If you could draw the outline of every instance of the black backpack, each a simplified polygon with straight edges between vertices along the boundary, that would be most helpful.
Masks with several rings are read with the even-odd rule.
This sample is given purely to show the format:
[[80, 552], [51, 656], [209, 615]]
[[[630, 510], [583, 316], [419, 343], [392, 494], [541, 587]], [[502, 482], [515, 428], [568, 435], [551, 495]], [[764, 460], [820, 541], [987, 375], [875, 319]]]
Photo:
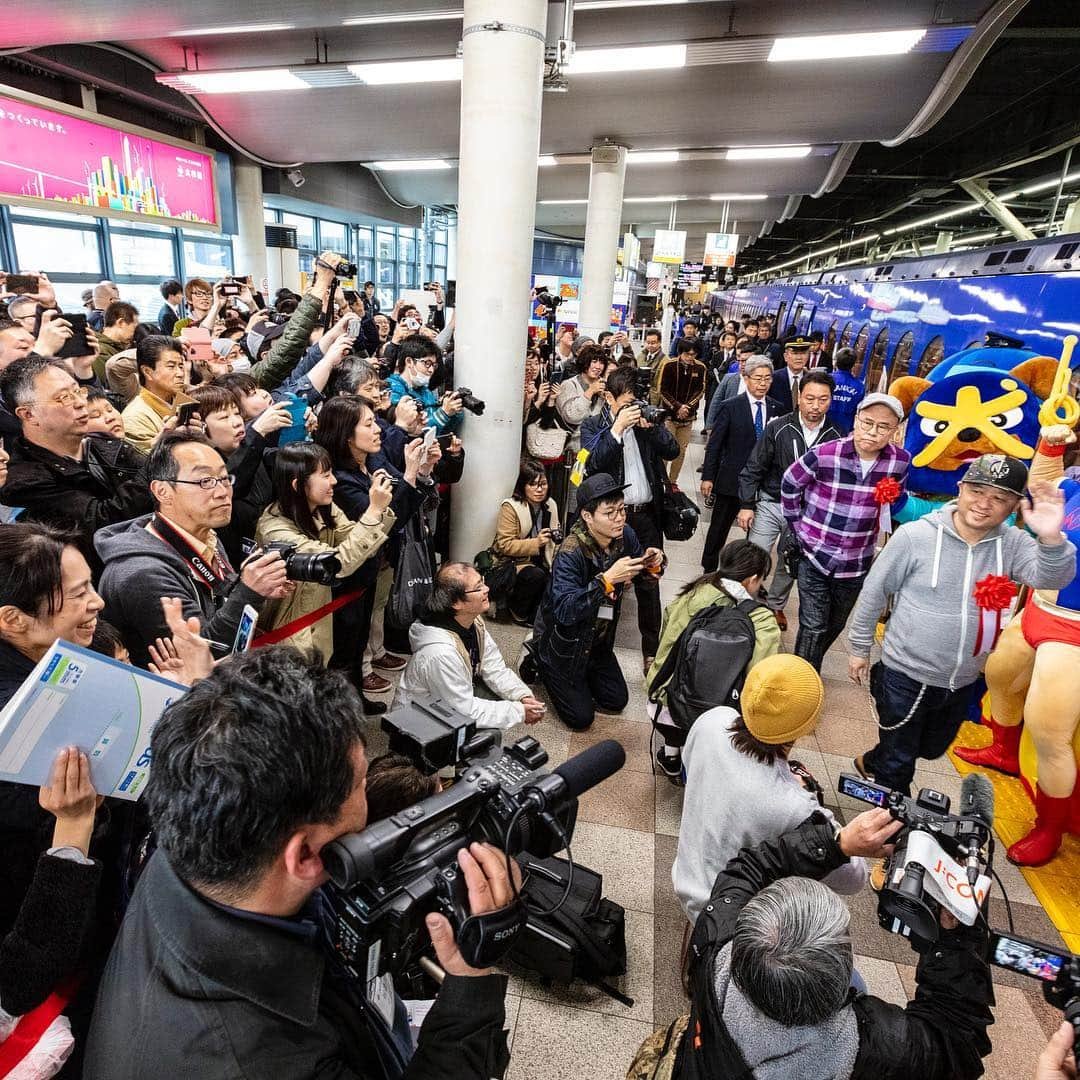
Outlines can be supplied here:
[[754, 599], [747, 599], [733, 606], [709, 605], [693, 616], [650, 685], [649, 696], [652, 702], [659, 703], [661, 691], [666, 687], [666, 705], [676, 728], [664, 727], [665, 741], [670, 745], [683, 745], [692, 723], [704, 712], [718, 706], [726, 706], [739, 710], [742, 688], [756, 642], [756, 630], [750, 615], [756, 608], [764, 606]]

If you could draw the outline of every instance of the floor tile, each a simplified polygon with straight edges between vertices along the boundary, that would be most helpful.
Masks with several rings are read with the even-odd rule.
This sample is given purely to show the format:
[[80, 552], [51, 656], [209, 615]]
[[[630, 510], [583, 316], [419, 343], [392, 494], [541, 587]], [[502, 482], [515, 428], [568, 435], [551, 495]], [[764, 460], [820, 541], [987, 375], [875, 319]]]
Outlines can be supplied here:
[[516, 1032], [517, 1021], [521, 998], [508, 993], [505, 999], [504, 1006], [506, 1015], [505, 1026], [508, 1032], [508, 1045], [512, 1056], [513, 1050], [514, 1037]]
[[652, 912], [654, 907], [653, 890], [654, 833], [619, 828], [579, 820], [573, 836], [572, 849], [575, 860], [601, 874], [604, 880], [604, 895], [627, 908], [639, 911]]
[[658, 774], [655, 779], [655, 830], [657, 834], [677, 837], [679, 833], [685, 788], [674, 784], [664, 776]]
[[587, 731], [571, 733], [569, 740], [569, 755], [573, 756], [602, 741], [610, 739], [619, 742], [626, 752], [626, 763], [623, 768], [628, 771], [652, 773], [652, 759], [650, 747], [652, 731], [651, 725], [623, 718], [615, 719], [600, 715]]
[[579, 798], [578, 821], [591, 822], [653, 834], [655, 830], [654, 803], [654, 779], [651, 774], [624, 770], [618, 776], [618, 783], [605, 783], [591, 789]]
[[823, 678], [825, 690], [825, 708], [829, 715], [839, 715], [872, 722], [875, 716], [868, 691], [864, 686], [859, 686], [845, 679], [831, 678]]
[[877, 725], [868, 720], [835, 714], [830, 711], [820, 720], [815, 732], [819, 749], [825, 752], [844, 755], [850, 757], [871, 748], [877, 741]]
[[883, 1000], [903, 1007], [907, 1002], [907, 995], [895, 963], [885, 960], [856, 953], [854, 957], [854, 967], [866, 984], [868, 993]]
[[584, 1009], [524, 998], [519, 1009], [514, 1051], [506, 1080], [624, 1080], [628, 1068], [641, 1044], [653, 1030], [653, 1024]]

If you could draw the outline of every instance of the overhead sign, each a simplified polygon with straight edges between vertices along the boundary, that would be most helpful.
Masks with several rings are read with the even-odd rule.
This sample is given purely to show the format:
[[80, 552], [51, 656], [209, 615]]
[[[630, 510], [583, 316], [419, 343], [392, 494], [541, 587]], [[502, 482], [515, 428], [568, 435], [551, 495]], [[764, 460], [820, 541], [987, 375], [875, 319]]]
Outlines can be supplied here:
[[666, 264], [681, 264], [684, 256], [687, 232], [678, 230], [657, 230], [655, 234], [652, 258], [654, 262]]
[[728, 267], [734, 267], [738, 248], [739, 234], [723, 233], [707, 233], [704, 254], [704, 266]]
[[665, 265], [655, 261], [649, 261], [646, 265], [646, 273], [645, 275], [647, 279], [657, 279], [663, 277], [665, 270]]
[[90, 214], [152, 220], [178, 225], [220, 227], [221, 223], [212, 153], [152, 137], [138, 129], [120, 129], [41, 105], [20, 98], [0, 94], [0, 200], [28, 205], [57, 206]]

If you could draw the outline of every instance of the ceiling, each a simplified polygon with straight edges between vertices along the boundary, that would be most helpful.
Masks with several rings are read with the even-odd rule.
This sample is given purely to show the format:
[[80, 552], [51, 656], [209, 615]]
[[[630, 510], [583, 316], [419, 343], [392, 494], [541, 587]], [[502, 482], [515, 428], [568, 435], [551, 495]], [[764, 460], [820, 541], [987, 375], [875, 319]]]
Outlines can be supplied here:
[[[730, 220], [749, 244], [771, 226], [773, 239], [758, 242], [764, 258], [806, 238], [801, 231], [838, 186], [869, 145], [927, 136], [1026, 0], [702, 0], [635, 0], [578, 0], [574, 36], [578, 49], [684, 42], [691, 46], [687, 67], [669, 70], [569, 76], [569, 92], [544, 94], [541, 154], [578, 155], [580, 163], [540, 168], [536, 227], [557, 236], [583, 236], [586, 205], [550, 202], [588, 197], [588, 148], [608, 138], [636, 150], [661, 149], [703, 152], [674, 164], [629, 164], [625, 198], [675, 196], [676, 227], [688, 229], [687, 258], [700, 258], [706, 232], [718, 229], [723, 207], [708, 196], [728, 192], [766, 195], [762, 201], [730, 203]], [[121, 64], [117, 57], [85, 46], [100, 42], [148, 64], [152, 71], [124, 59], [120, 87], [183, 118], [204, 114], [227, 140], [267, 163], [328, 162], [363, 163], [386, 159], [457, 158], [460, 94], [457, 82], [388, 86], [351, 85], [270, 92], [202, 95], [194, 101], [154, 82], [153, 71], [202, 70], [313, 65], [316, 56], [332, 63], [455, 56], [462, 20], [437, 16], [460, 8], [461, 0], [200, 0], [150, 7], [141, 0], [52, 0], [19, 28], [18, 61], [51, 60], [73, 70]], [[930, 27], [925, 40], [907, 55], [778, 64], [763, 59], [776, 36], [906, 29]], [[401, 203], [453, 206], [456, 201], [457, 170], [380, 174], [387, 191]], [[626, 201], [623, 224], [637, 226], [647, 256], [653, 229], [668, 227], [672, 203]], [[814, 152], [793, 161], [727, 161], [726, 147], [810, 144]]]

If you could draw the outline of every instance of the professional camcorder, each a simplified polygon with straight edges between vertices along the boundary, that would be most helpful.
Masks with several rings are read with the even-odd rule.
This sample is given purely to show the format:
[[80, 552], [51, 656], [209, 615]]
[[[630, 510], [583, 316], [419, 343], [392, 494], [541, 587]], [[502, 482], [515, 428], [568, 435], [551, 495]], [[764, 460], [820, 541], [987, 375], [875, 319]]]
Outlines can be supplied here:
[[329, 586], [335, 582], [341, 570], [341, 562], [332, 552], [310, 553], [298, 553], [296, 545], [283, 541], [273, 541], [263, 545], [266, 552], [277, 551], [285, 563], [287, 578], [292, 581], [313, 582]]
[[358, 274], [357, 264], [348, 262], [344, 256], [339, 256], [340, 261], [336, 265], [332, 266], [321, 259], [316, 259], [316, 265], [333, 270], [337, 278], [356, 278]]
[[550, 309], [556, 308], [563, 303], [563, 298], [555, 295], [548, 291], [544, 290], [539, 290], [534, 293], [535, 301]]
[[905, 825], [893, 841], [894, 849], [886, 864], [885, 882], [878, 896], [878, 918], [882, 928], [909, 938], [916, 949], [925, 948], [938, 939], [940, 911], [944, 907], [962, 924], [972, 926], [979, 917], [989, 890], [993, 850], [994, 791], [990, 782], [982, 774], [972, 773], [962, 782], [959, 814], [952, 814], [950, 799], [936, 790], [925, 788], [914, 798], [848, 774], [840, 775], [839, 793], [885, 809]]
[[465, 387], [458, 387], [453, 391], [461, 400], [462, 406], [469, 411], [478, 416], [483, 415], [487, 404], [482, 400], [477, 398], [469, 388]]
[[449, 918], [464, 958], [476, 968], [490, 965], [511, 948], [526, 923], [527, 909], [521, 901], [480, 917], [470, 915], [465, 884], [457, 862], [458, 851], [474, 842], [488, 842], [506, 853], [507, 860], [523, 851], [542, 858], [568, 847], [576, 823], [577, 797], [621, 768], [626, 758], [621, 744], [607, 739], [549, 772], [541, 771], [549, 756], [535, 739], [525, 736], [507, 750], [498, 745], [496, 732], [477, 733], [476, 723], [438, 702], [395, 709], [381, 721], [393, 751], [408, 755], [419, 770], [428, 773], [456, 765], [454, 785], [359, 832], [342, 836], [322, 849], [322, 857], [333, 883], [332, 900], [337, 916], [337, 954], [351, 975], [365, 982], [385, 972], [401, 974], [429, 944], [423, 918], [435, 910]]

